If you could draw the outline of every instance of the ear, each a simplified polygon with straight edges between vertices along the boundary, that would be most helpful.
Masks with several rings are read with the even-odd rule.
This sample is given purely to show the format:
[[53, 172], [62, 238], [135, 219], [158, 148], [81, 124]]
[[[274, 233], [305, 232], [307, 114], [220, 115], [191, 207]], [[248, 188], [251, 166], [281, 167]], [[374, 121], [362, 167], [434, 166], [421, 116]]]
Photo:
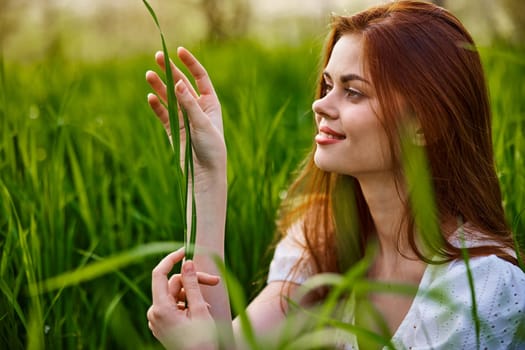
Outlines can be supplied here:
[[425, 136], [423, 129], [419, 120], [415, 115], [411, 115], [411, 117], [407, 120], [406, 125], [405, 135], [409, 138], [412, 144], [421, 147], [427, 144]]
[[416, 127], [411, 133], [412, 143], [417, 146], [426, 146], [427, 142], [426, 143], [426, 139], [422, 129], [420, 125], [416, 125]]
[[403, 109], [404, 113], [402, 117], [402, 122], [403, 126], [402, 135], [414, 145], [417, 146], [422, 147], [427, 145], [427, 141], [420, 121], [413, 109], [408, 106], [405, 106], [403, 102]]

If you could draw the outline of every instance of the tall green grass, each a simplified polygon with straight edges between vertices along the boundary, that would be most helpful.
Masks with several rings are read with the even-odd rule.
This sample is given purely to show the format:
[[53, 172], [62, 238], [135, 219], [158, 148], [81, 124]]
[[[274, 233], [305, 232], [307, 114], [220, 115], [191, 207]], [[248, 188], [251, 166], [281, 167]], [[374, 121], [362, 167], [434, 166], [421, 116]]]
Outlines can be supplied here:
[[[145, 314], [150, 302], [150, 272], [162, 255], [184, 242], [182, 223], [174, 219], [179, 209], [173, 199], [178, 195], [173, 182], [174, 156], [164, 132], [147, 105], [145, 97], [149, 89], [143, 78], [144, 72], [154, 66], [153, 58], [149, 56], [98, 63], [71, 62], [57, 57], [32, 63], [0, 62], [0, 348], [19, 349], [43, 349], [160, 348], [148, 329]], [[247, 303], [260, 287], [270, 260], [277, 208], [294, 170], [310, 147], [313, 127], [310, 109], [320, 44], [306, 42], [295, 47], [265, 48], [256, 43], [240, 41], [192, 48], [207, 68], [222, 102], [228, 154], [229, 191], [226, 241], [226, 266], [237, 278]], [[525, 51], [487, 49], [482, 51], [493, 101], [495, 154], [508, 217], [520, 243], [525, 244], [525, 166], [524, 162], [525, 92], [522, 82], [525, 75]], [[296, 344], [278, 338], [261, 340], [261, 347], [299, 348], [304, 338], [296, 337]], [[289, 325], [282, 332], [292, 339], [302, 329]], [[345, 328], [327, 316], [318, 323]], [[380, 288], [360, 281], [360, 289]], [[89, 266], [81, 275], [73, 271]], [[63, 273], [68, 279], [52, 280]], [[295, 325], [302, 324], [299, 316]]]
[[504, 196], [504, 207], [509, 221], [516, 235], [517, 240], [521, 246], [525, 248], [525, 100], [525, 87], [523, 83], [525, 75], [525, 49], [512, 48], [503, 49], [493, 48], [482, 48], [481, 52], [490, 90], [493, 115], [493, 132], [494, 148], [499, 179]]

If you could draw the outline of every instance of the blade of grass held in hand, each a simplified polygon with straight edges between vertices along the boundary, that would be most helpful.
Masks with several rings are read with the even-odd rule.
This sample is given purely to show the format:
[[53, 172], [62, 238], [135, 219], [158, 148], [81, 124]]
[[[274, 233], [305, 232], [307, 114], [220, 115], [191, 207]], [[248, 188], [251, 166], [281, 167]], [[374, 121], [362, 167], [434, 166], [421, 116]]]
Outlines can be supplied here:
[[[178, 207], [182, 209], [180, 217], [183, 223], [185, 245], [186, 259], [192, 259], [196, 235], [196, 216], [194, 186], [194, 172], [191, 141], [190, 127], [189, 120], [185, 111], [182, 106], [178, 106], [174, 90], [174, 81], [167, 47], [156, 13], [147, 1], [143, 0], [143, 2], [153, 19], [159, 31], [163, 50], [167, 92], [167, 106], [169, 117], [170, 127], [170, 131], [172, 139], [172, 147], [175, 155], [176, 167], [176, 183], [181, 185], [184, 181], [184, 187], [179, 186], [180, 191], [178, 200], [181, 205]], [[181, 155], [180, 148], [180, 141], [179, 108], [182, 115], [185, 129], [186, 142], [185, 146], [184, 173], [180, 166]], [[188, 210], [188, 199], [189, 181], [191, 175], [191, 227], [190, 234], [188, 237], [187, 230], [188, 224], [185, 209]]]
[[[177, 160], [180, 160], [180, 148], [175, 146], [180, 145], [179, 124], [177, 106], [175, 94], [173, 88], [167, 88], [168, 107], [170, 127], [170, 130], [173, 142], [172, 146]], [[174, 87], [173, 76], [169, 59], [169, 55], [163, 34], [157, 17], [153, 9], [147, 1], [143, 0], [143, 1], [154, 21], [159, 31], [164, 55], [164, 59], [166, 79], [166, 87]]]
[[185, 159], [189, 159], [191, 161], [185, 161], [185, 190], [186, 198], [185, 203], [187, 208], [187, 196], [189, 188], [189, 180], [191, 176], [191, 228], [189, 237], [187, 237], [187, 232], [185, 232], [186, 243], [185, 250], [185, 255], [187, 259], [193, 259], [196, 236], [196, 227], [197, 223], [196, 218], [196, 206], [195, 202], [194, 179], [194, 167], [192, 155], [191, 136], [188, 117], [184, 109], [180, 106], [185, 125], [187, 126], [185, 130], [186, 134]]

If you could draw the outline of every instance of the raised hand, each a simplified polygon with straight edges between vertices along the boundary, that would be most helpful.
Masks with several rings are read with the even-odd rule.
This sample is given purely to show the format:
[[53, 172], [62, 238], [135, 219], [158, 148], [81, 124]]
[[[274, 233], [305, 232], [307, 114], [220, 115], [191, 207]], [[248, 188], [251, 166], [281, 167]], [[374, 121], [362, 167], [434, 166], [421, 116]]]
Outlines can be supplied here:
[[[205, 176], [210, 171], [217, 171], [225, 172], [226, 166], [226, 148], [224, 142], [221, 109], [220, 104], [210, 79], [205, 69], [195, 57], [185, 48], [180, 47], [177, 51], [178, 57], [188, 69], [196, 84], [198, 90], [195, 90], [187, 77], [170, 61], [175, 87], [175, 91], [178, 102], [186, 111], [189, 117], [194, 155], [195, 177]], [[156, 94], [149, 93], [148, 102], [170, 137], [170, 129], [168, 112], [162, 102], [167, 103], [167, 87], [157, 73], [149, 70], [146, 74], [146, 79]], [[179, 117], [181, 148], [181, 154], [184, 155], [185, 137], [184, 125], [180, 114]], [[159, 66], [164, 70], [164, 56], [162, 52], [156, 52], [155, 59]]]

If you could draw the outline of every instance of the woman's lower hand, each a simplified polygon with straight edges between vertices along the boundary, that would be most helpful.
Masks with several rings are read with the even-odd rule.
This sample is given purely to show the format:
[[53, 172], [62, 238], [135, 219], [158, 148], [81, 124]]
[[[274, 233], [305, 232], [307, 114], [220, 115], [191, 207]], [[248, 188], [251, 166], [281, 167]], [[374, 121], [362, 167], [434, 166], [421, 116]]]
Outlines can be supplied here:
[[152, 295], [153, 303], [147, 313], [149, 327], [156, 338], [163, 344], [166, 349], [217, 349], [215, 322], [210, 313], [208, 304], [204, 299], [200, 289], [199, 283], [212, 286], [219, 283], [219, 277], [196, 271], [193, 262], [188, 260], [183, 263], [181, 274], [174, 274], [168, 279], [168, 275], [175, 264], [181, 261], [184, 256], [184, 250], [181, 248], [162, 259], [152, 272]]

